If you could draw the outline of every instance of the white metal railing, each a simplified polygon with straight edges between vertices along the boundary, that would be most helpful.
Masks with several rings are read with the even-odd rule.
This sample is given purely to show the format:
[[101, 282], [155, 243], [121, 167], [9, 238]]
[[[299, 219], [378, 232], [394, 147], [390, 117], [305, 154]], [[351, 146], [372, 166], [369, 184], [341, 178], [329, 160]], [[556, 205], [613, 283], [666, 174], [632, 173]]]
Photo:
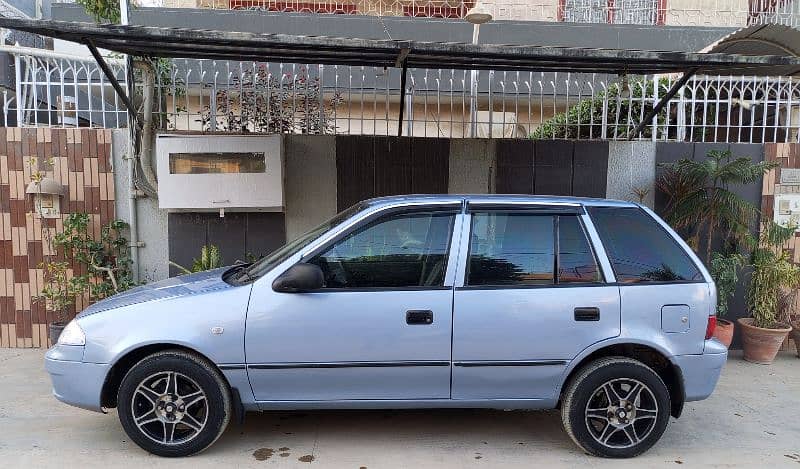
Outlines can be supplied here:
[[[0, 51], [12, 54], [14, 58], [15, 94], [3, 93], [3, 121], [4, 125], [64, 127], [123, 127], [127, 125], [127, 112], [105, 76], [93, 58], [62, 54], [47, 50], [15, 46], [0, 46]], [[124, 87], [127, 82], [125, 61], [109, 57], [108, 63], [116, 77]]]
[[[588, 23], [620, 23], [654, 25], [703, 26], [722, 26], [739, 27], [755, 24], [781, 24], [793, 26], [800, 25], [800, 0], [531, 0], [489, 0], [480, 2], [489, 9], [496, 20], [537, 21], [562, 21]], [[240, 10], [258, 10], [323, 14], [348, 14], [394, 16], [420, 16], [461, 19], [475, 2], [455, 0], [139, 0], [135, 2], [139, 8], [153, 7]], [[74, 0], [54, 0], [54, 3], [74, 3]]]
[[[400, 70], [373, 67], [337, 66], [202, 61], [178, 59], [161, 68], [156, 80], [156, 114], [164, 128], [178, 130], [398, 135], [400, 122]], [[478, 112], [473, 126], [470, 116], [470, 72], [461, 70], [409, 69], [402, 127], [402, 135], [429, 137], [519, 137], [593, 139], [625, 139], [657, 101], [671, 87], [677, 76], [618, 76], [537, 72], [481, 71], [478, 81]], [[692, 79], [649, 124], [638, 139], [692, 141], [773, 142], [797, 141], [800, 122], [800, 81], [789, 78], [723, 77], [700, 76]]]
[[[675, 80], [675, 76], [629, 76], [532, 72], [485, 71], [478, 74], [477, 95], [472, 96], [470, 71], [442, 69], [408, 69], [402, 123], [400, 117], [400, 70], [375, 67], [309, 65], [177, 59], [156, 62], [154, 125], [170, 130], [398, 135], [424, 137], [488, 137], [598, 139], [625, 139]], [[800, 80], [790, 78], [722, 77], [697, 76], [689, 81], [637, 138], [663, 141], [796, 142], [800, 123]], [[14, 93], [7, 91], [2, 94], [3, 125], [126, 127], [128, 113], [93, 59], [28, 48], [1, 46], [0, 51], [14, 54], [16, 85]], [[108, 61], [119, 81], [126, 86], [125, 62], [111, 57]], [[477, 103], [476, 117], [471, 118], [470, 103]]]

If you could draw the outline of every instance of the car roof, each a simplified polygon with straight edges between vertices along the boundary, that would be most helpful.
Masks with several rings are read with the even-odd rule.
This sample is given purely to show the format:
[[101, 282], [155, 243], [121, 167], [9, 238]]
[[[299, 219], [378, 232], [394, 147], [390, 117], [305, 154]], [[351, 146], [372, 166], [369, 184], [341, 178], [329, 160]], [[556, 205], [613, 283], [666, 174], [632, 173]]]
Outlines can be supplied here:
[[370, 206], [397, 206], [408, 204], [430, 203], [434, 204], [449, 203], [460, 203], [464, 201], [479, 204], [513, 205], [524, 204], [594, 206], [638, 207], [637, 203], [610, 199], [561, 196], [514, 194], [413, 194], [409, 195], [388, 196], [369, 199], [364, 202]]

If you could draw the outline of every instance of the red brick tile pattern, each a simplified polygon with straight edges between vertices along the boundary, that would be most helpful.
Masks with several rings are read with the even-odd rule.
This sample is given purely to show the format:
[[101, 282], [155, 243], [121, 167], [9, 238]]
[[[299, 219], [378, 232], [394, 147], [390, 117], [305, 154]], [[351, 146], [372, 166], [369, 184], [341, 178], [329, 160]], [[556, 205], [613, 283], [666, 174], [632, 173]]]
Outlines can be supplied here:
[[[50, 344], [47, 335], [47, 323], [53, 320], [52, 313], [46, 310], [45, 305], [32, 299], [40, 292], [44, 282], [44, 273], [40, 264], [48, 258], [46, 230], [61, 229], [63, 218], [71, 211], [83, 211], [92, 214], [93, 231], [99, 232], [99, 227], [114, 218], [113, 176], [111, 166], [111, 130], [98, 129], [0, 128], [0, 347], [46, 347]], [[65, 188], [65, 195], [61, 200], [62, 220], [42, 219], [34, 213], [32, 197], [24, 193], [33, 173], [38, 171], [60, 182]], [[74, 272], [81, 272], [80, 266], [72, 266]]]

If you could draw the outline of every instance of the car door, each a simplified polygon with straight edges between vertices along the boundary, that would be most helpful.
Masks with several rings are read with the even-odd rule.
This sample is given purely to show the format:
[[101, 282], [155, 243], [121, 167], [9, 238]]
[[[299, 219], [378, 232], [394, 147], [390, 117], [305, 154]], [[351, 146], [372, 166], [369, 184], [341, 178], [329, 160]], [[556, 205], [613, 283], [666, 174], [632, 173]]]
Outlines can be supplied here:
[[452, 398], [457, 399], [551, 399], [569, 361], [594, 342], [620, 335], [620, 304], [618, 286], [605, 283], [603, 271], [591, 243], [583, 208], [579, 206], [484, 207], [471, 203], [468, 218], [462, 278], [457, 280], [454, 301], [453, 360]]
[[450, 397], [450, 367], [453, 282], [456, 268], [450, 261], [451, 245], [459, 241], [452, 236], [454, 228], [460, 232], [461, 204], [456, 204], [392, 209], [367, 217], [326, 244], [303, 256], [301, 261], [318, 265], [325, 276], [325, 288], [309, 293], [276, 293], [269, 283], [258, 281], [254, 287], [247, 318], [246, 349], [248, 374], [257, 401], [383, 400], [388, 399], [444, 399]]

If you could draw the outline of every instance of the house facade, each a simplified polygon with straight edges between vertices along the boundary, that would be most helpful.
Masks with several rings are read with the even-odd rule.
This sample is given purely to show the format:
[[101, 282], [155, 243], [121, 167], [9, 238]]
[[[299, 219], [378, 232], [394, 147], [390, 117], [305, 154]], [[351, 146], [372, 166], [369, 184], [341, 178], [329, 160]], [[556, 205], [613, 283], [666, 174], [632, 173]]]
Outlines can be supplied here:
[[[408, 69], [402, 120], [400, 70], [358, 66], [177, 59], [130, 63], [117, 55], [106, 58], [115, 76], [126, 87], [131, 77], [139, 117], [151, 131], [131, 142], [127, 112], [94, 61], [82, 47], [57, 41], [20, 47], [5, 42], [9, 79], [3, 100], [5, 136], [0, 145], [0, 346], [47, 346], [46, 324], [54, 319], [46, 305], [35, 300], [46, 284], [46, 261], [57, 258], [48, 243], [70, 213], [88, 213], [93, 232], [117, 217], [130, 225], [129, 244], [137, 282], [149, 282], [180, 273], [209, 243], [218, 247], [224, 264], [262, 256], [359, 200], [376, 196], [409, 193], [524, 193], [608, 197], [640, 201], [658, 209], [655, 185], [658, 164], [706, 154], [709, 150], [728, 150], [755, 160], [778, 159], [787, 169], [796, 164], [800, 97], [795, 80], [786, 77], [702, 76], [693, 77], [633, 142], [627, 135], [678, 77], [569, 73]], [[494, 20], [479, 27], [478, 43], [698, 51], [745, 26], [761, 24], [794, 26], [794, 2], [639, 0], [554, 0], [550, 2], [486, 2]], [[473, 40], [473, 26], [464, 19], [473, 2], [397, 0], [383, 1], [164, 0], [144, 1], [130, 11], [130, 23], [155, 26], [381, 39], [406, 39], [464, 43]], [[26, 186], [37, 177], [51, 178], [63, 187], [60, 216], [45, 219]], [[80, 5], [55, 2], [36, 9], [42, 17], [66, 21], [89, 21]], [[795, 189], [778, 184], [772, 172], [762, 187], [742, 189], [744, 198], [768, 208], [776, 193]], [[68, 275], [81, 275], [81, 265], [70, 265]], [[71, 315], [90, 299], [85, 297], [76, 302]]]

